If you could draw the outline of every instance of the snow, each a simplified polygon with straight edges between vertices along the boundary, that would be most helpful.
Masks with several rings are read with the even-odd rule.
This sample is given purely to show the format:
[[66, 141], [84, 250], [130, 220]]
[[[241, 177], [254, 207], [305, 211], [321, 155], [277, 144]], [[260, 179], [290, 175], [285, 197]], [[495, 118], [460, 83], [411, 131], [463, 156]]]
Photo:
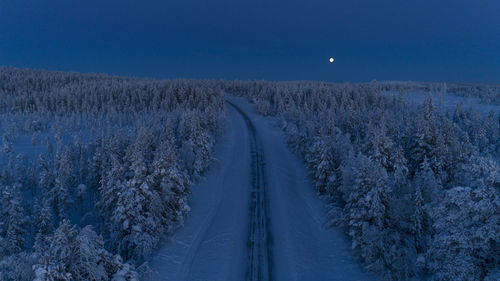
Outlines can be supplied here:
[[[151, 264], [163, 280], [244, 280], [248, 269], [249, 252], [248, 243], [250, 216], [249, 207], [251, 191], [251, 142], [252, 136], [242, 116], [232, 106], [228, 106], [228, 121], [226, 135], [216, 147], [215, 156], [221, 162], [220, 167], [213, 167], [201, 184], [194, 187], [190, 201], [191, 211], [186, 220], [184, 227], [175, 232], [152, 259]], [[309, 180], [303, 162], [288, 149], [281, 130], [264, 117], [258, 115], [249, 104], [242, 99], [229, 96], [228, 100], [238, 106], [248, 117], [256, 129], [256, 138], [261, 148], [265, 162], [264, 169], [269, 233], [271, 237], [268, 241], [271, 277], [275, 280], [371, 280], [378, 279], [363, 268], [359, 259], [352, 253], [349, 239], [340, 229], [326, 227], [326, 203], [319, 198]]]
[[158, 271], [161, 280], [243, 280], [245, 276], [247, 255], [246, 246], [248, 231], [248, 208], [250, 200], [250, 158], [249, 135], [242, 117], [238, 115], [234, 109], [228, 108], [230, 116], [228, 121], [226, 134], [219, 142], [215, 150], [215, 157], [220, 161], [220, 167], [212, 167], [200, 184], [193, 187], [190, 201], [191, 211], [185, 221], [184, 226], [174, 233], [151, 261], [152, 268]]

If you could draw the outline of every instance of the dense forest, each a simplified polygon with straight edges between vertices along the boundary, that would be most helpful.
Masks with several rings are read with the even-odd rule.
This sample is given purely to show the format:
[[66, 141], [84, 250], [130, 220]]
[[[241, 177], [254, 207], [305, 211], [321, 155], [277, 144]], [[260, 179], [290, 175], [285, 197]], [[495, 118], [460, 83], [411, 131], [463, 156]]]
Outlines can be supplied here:
[[479, 98], [485, 102], [498, 103], [498, 86], [431, 83], [392, 83], [338, 84], [319, 82], [218, 81], [180, 80], [166, 81], [85, 74], [0, 68], [0, 280], [139, 280], [148, 270], [146, 260], [168, 235], [180, 227], [189, 211], [189, 197], [192, 187], [210, 166], [214, 146], [224, 131], [226, 119], [226, 94], [241, 96], [252, 102], [259, 113], [277, 121], [283, 130], [291, 149], [303, 159], [320, 196], [324, 197], [329, 211], [328, 227], [342, 227], [351, 239], [353, 249], [363, 260], [367, 268], [383, 275], [390, 280], [406, 280], [423, 277], [438, 280], [496, 280], [500, 274], [500, 118], [497, 112], [482, 113], [460, 105], [452, 112], [442, 112], [430, 95], [422, 105], [409, 104], [401, 97], [382, 96], [381, 91], [408, 91], [419, 90]]
[[418, 88], [430, 92], [459, 93], [463, 96], [497, 100], [498, 94], [494, 86], [477, 86], [481, 93], [474, 92], [475, 86], [462, 86], [431, 83], [416, 85], [412, 83], [394, 84], [371, 83], [363, 84], [339, 84], [308, 82], [256, 82], [234, 81], [225, 85], [228, 92], [244, 97], [254, 103], [257, 111], [264, 115], [276, 117], [286, 134], [290, 146], [306, 163], [318, 191], [330, 203], [329, 224], [342, 226], [352, 239], [352, 247], [363, 259], [368, 269], [382, 273], [390, 280], [407, 280], [412, 278], [429, 276], [437, 280], [498, 280], [500, 264], [500, 155], [500, 116], [494, 112], [483, 114], [458, 105], [454, 112], [440, 113], [430, 95], [421, 106], [405, 103], [401, 96], [390, 98], [380, 95], [381, 91], [395, 90], [403, 93]]
[[224, 129], [225, 101], [223, 91], [212, 82], [183, 80], [163, 81], [115, 77], [97, 75], [0, 68], [0, 113], [2, 142], [0, 164], [0, 280], [136, 280], [139, 276], [140, 266], [145, 259], [159, 244], [166, 235], [182, 225], [184, 217], [189, 210], [188, 199], [191, 186], [210, 165], [213, 143]]

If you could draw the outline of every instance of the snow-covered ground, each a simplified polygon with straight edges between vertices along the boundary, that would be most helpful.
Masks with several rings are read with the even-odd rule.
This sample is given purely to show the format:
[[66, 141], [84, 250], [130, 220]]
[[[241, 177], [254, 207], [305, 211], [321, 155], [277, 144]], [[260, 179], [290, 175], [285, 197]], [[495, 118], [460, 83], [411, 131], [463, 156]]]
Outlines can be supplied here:
[[[441, 111], [444, 112], [449, 111], [447, 112], [453, 113], [455, 109], [458, 104], [463, 103], [463, 109], [471, 109], [479, 111], [483, 114], [487, 114], [491, 111], [500, 112], [500, 105], [496, 105], [486, 104], [482, 102], [479, 98], [469, 97], [464, 97], [458, 96], [452, 93], [448, 93], [444, 94], [440, 93], [433, 93], [432, 96], [435, 105], [440, 107]], [[408, 102], [416, 104], [422, 104], [427, 97], [428, 97], [429, 93], [421, 91], [410, 91], [403, 94], [403, 99]], [[393, 91], [382, 91], [382, 94], [390, 97], [394, 96], [399, 97], [400, 93]]]
[[226, 135], [220, 141], [215, 150], [215, 156], [218, 160], [211, 168], [199, 185], [193, 187], [190, 201], [191, 211], [185, 221], [185, 225], [173, 234], [151, 262], [153, 267], [159, 274], [163, 280], [244, 280], [246, 271], [248, 224], [248, 209], [250, 201], [250, 158], [249, 133], [242, 117], [232, 108], [228, 107], [230, 117], [227, 123]]
[[[152, 259], [151, 264], [163, 280], [249, 280], [248, 271], [254, 268], [250, 265], [252, 243], [249, 243], [253, 215], [251, 213], [252, 192], [256, 192], [255, 165], [261, 164], [252, 157], [256, 144], [263, 162], [263, 176], [259, 184], [264, 186], [265, 204], [261, 205], [266, 215], [267, 237], [265, 243], [265, 257], [255, 260], [269, 260], [269, 268], [260, 267], [268, 277], [261, 280], [373, 280], [377, 278], [366, 271], [351, 251], [350, 242], [341, 229], [325, 227], [326, 217], [325, 202], [321, 201], [308, 179], [305, 168], [301, 160], [288, 149], [281, 130], [264, 117], [258, 115], [250, 104], [239, 98], [229, 97], [229, 101], [239, 109], [241, 113], [232, 106], [228, 106], [228, 122], [226, 135], [217, 146], [215, 156], [218, 161], [200, 184], [194, 187], [190, 203], [192, 209], [187, 218], [184, 226], [174, 233]], [[244, 118], [248, 118], [250, 124], [246, 124]], [[255, 135], [251, 128], [255, 127]]]

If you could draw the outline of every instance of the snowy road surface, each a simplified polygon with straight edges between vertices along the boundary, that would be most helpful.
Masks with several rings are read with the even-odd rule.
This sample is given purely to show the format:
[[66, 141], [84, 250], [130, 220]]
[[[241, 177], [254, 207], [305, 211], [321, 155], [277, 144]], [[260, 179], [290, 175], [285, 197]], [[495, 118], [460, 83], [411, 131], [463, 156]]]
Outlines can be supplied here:
[[212, 167], [200, 184], [194, 187], [190, 202], [192, 209], [185, 221], [185, 225], [174, 233], [151, 260], [151, 264], [163, 280], [356, 280], [375, 280], [374, 276], [366, 272], [359, 261], [350, 251], [350, 242], [340, 229], [325, 228], [324, 224], [326, 220], [325, 204], [319, 199], [307, 177], [302, 161], [288, 150], [281, 131], [264, 118], [255, 113], [252, 106], [239, 98], [229, 97], [227, 132], [216, 148], [215, 155], [219, 164]]

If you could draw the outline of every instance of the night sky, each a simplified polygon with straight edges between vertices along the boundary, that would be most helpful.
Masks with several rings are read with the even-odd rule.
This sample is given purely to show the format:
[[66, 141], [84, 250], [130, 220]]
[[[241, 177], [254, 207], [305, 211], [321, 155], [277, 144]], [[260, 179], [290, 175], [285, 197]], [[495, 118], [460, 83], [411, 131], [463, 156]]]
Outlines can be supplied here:
[[[344, 81], [399, 80], [500, 83], [500, 0], [423, 0], [417, 1], [395, 0], [303, 0], [212, 0], [119, 1], [89, 0], [0, 0], [0, 65], [57, 70], [103, 73], [161, 78], [186, 78]], [[332, 56], [337, 60], [332, 64], [327, 60]]]

